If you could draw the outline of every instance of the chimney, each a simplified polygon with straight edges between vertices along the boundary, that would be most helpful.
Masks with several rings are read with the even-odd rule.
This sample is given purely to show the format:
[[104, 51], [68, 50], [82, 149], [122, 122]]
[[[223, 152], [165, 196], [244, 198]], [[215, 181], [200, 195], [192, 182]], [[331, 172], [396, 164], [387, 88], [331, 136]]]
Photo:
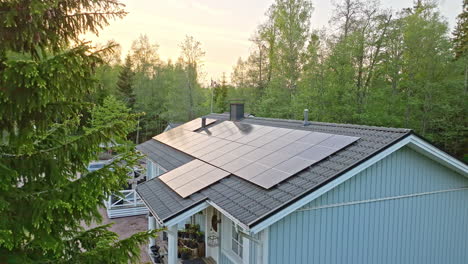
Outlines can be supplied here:
[[232, 101], [230, 104], [230, 121], [238, 121], [244, 118], [244, 104], [242, 100], [235, 100], [237, 101]]
[[204, 128], [206, 127], [206, 118], [207, 117], [203, 116], [201, 121], [202, 121], [201, 127]]
[[304, 109], [304, 121], [303, 125], [306, 126], [310, 125], [310, 122], [308, 120], [309, 111], [308, 109]]

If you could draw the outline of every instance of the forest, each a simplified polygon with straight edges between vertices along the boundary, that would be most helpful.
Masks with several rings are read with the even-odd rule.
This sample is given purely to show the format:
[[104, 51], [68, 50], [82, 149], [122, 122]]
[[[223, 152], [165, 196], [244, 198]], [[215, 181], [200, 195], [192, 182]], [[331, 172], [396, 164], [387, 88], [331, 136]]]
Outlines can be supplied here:
[[204, 45], [189, 35], [180, 44], [180, 57], [175, 61], [163, 61], [159, 58], [157, 40], [151, 40], [144, 35], [134, 41], [129, 54], [121, 54], [117, 43], [115, 52], [105, 58], [106, 63], [97, 70], [99, 92], [91, 99], [100, 104], [109, 94], [124, 101], [133, 112], [144, 113], [139, 122], [138, 134], [132, 133], [132, 138], [137, 144], [161, 132], [169, 122], [183, 122], [211, 112], [227, 112], [230, 99], [245, 99], [246, 112], [261, 117], [302, 119], [303, 109], [309, 109], [311, 121], [409, 128], [438, 146], [463, 160], [467, 147], [467, 72], [468, 4], [465, 0], [462, 13], [458, 16], [455, 28], [450, 28], [434, 1], [415, 1], [414, 5], [397, 11], [386, 10], [373, 0], [350, 0], [336, 1], [329, 27], [314, 31], [310, 21], [314, 10], [312, 2], [305, 0], [276, 0], [265, 13], [265, 21], [258, 26], [250, 39], [252, 47], [250, 55], [245, 58], [239, 58], [231, 73], [225, 73], [220, 80], [206, 81], [203, 74]]

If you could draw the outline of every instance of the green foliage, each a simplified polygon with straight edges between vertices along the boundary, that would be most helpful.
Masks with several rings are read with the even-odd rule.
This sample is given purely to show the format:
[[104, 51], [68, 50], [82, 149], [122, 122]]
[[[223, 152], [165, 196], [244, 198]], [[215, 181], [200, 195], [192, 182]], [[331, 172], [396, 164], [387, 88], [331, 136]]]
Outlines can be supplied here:
[[114, 123], [120, 121], [124, 121], [122, 124], [124, 131], [124, 137], [119, 137], [113, 138], [113, 142], [114, 141], [121, 144], [126, 144], [130, 143], [126, 141], [126, 135], [132, 132], [136, 129], [137, 124], [134, 120], [140, 116], [139, 114], [130, 114], [130, 109], [125, 106], [124, 102], [118, 100], [113, 96], [108, 96], [103, 101], [102, 105], [98, 105], [94, 107], [91, 111], [91, 127], [101, 127], [111, 123]]
[[453, 41], [454, 43], [454, 48], [456, 55], [457, 58], [461, 57], [465, 55], [466, 55], [468, 47], [468, 0], [463, 0], [462, 11], [462, 13], [458, 15], [457, 20], [457, 24], [453, 33], [454, 37]]
[[[80, 34], [89, 31], [95, 32], [107, 23], [109, 18], [122, 16], [124, 12], [120, 10], [121, 4], [115, 1], [17, 1], [0, 2], [0, 96], [0, 126], [2, 138], [0, 145], [0, 230], [0, 262], [15, 263], [48, 263], [53, 262], [76, 263], [121, 263], [136, 262], [139, 255], [139, 245], [155, 234], [151, 232], [143, 232], [124, 240], [118, 240], [117, 235], [107, 230], [107, 225], [85, 231], [82, 225], [101, 220], [98, 207], [103, 206], [103, 200], [116, 191], [127, 181], [127, 168], [118, 165], [124, 163], [130, 166], [139, 158], [133, 151], [124, 153], [112, 163], [100, 170], [88, 173], [87, 166], [90, 161], [96, 159], [100, 143], [109, 142], [115, 138], [124, 138], [135, 123], [135, 116], [120, 111], [124, 109], [108, 98], [103, 109], [96, 108], [93, 112], [95, 119], [91, 121], [87, 117], [92, 113], [92, 103], [88, 102], [89, 95], [94, 93], [97, 84], [94, 76], [96, 69], [102, 62], [101, 56], [112, 47], [107, 47], [97, 51], [88, 45], [77, 42]], [[114, 118], [106, 119], [106, 111], [114, 113]]]
[[226, 112], [228, 109], [228, 103], [227, 99], [228, 93], [228, 87], [226, 78], [225, 73], [223, 73], [221, 82], [220, 84], [216, 84], [213, 91], [213, 99], [215, 107], [215, 112], [222, 113]]
[[120, 97], [127, 105], [130, 109], [134, 109], [135, 102], [136, 100], [133, 88], [133, 82], [134, 74], [132, 70], [132, 63], [131, 58], [132, 57], [128, 56], [126, 58], [124, 67], [122, 69], [119, 74], [119, 78], [117, 82], [117, 92], [119, 93]]
[[466, 33], [466, 1], [464, 1], [464, 11], [459, 17], [454, 40], [450, 42], [448, 25], [440, 15], [436, 6], [429, 1], [420, 1], [413, 7], [394, 13], [381, 9], [376, 1], [343, 0], [336, 3], [331, 22], [332, 31], [309, 32], [311, 3], [301, 0], [276, 0], [267, 13], [267, 21], [260, 25], [252, 40], [253, 50], [246, 60], [240, 59], [234, 68], [231, 79], [235, 88], [228, 93], [245, 96], [247, 108], [258, 116], [302, 119], [303, 109], [308, 109], [312, 120], [328, 122], [363, 124], [411, 128], [446, 150], [461, 158], [466, 151], [467, 141], [466, 130], [468, 73], [464, 54]]

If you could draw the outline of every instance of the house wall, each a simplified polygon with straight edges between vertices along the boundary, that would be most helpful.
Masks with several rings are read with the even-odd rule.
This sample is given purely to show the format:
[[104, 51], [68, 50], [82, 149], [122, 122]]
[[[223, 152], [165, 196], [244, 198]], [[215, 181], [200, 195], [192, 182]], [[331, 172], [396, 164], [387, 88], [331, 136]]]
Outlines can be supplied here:
[[440, 165], [408, 148], [404, 147], [350, 179], [344, 183], [269, 227], [268, 263], [384, 263], [422, 263], [426, 264], [437, 263], [468, 263], [468, 189], [452, 190], [468, 186], [468, 179]]

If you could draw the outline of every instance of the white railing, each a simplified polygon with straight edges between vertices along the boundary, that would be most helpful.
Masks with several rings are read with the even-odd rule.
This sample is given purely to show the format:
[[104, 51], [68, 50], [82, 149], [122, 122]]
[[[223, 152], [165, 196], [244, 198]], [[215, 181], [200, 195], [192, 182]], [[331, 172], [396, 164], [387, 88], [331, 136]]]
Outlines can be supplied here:
[[110, 195], [105, 203], [107, 210], [107, 214], [109, 218], [113, 218], [130, 216], [147, 214], [148, 210], [136, 191], [134, 190], [122, 190], [119, 195], [114, 194]]

